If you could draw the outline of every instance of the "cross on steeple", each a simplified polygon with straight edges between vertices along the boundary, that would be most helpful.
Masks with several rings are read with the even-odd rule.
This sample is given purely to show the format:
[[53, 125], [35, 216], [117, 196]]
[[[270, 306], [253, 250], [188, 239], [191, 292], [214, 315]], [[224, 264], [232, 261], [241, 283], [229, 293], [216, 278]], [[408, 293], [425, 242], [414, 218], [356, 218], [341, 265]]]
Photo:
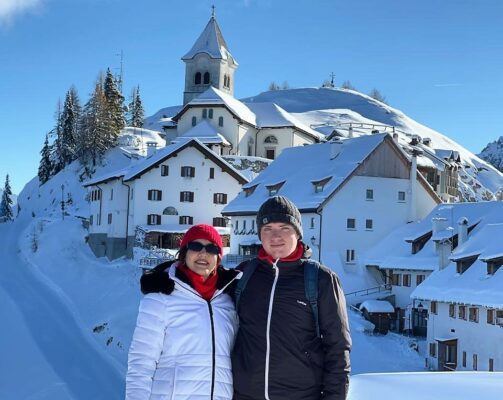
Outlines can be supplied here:
[[215, 6], [213, 5], [211, 6], [212, 10], [212, 16], [211, 14], [212, 18], [215, 18]]
[[335, 76], [336, 75], [332, 72], [330, 76], [331, 76], [331, 87], [335, 87], [334, 80]]

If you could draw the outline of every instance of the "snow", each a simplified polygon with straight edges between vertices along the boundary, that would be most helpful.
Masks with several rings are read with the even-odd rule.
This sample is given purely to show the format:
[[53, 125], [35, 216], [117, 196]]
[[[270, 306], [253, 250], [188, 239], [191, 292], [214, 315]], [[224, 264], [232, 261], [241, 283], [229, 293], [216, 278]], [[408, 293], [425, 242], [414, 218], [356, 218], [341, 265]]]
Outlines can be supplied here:
[[491, 400], [500, 399], [503, 388], [503, 373], [487, 372], [453, 372], [431, 373], [424, 372], [422, 373], [374, 374], [365, 374], [352, 377], [347, 400], [368, 400], [375, 399], [398, 400], [431, 400], [435, 399], [450, 400], [476, 399]]
[[206, 120], [202, 120], [202, 121], [179, 137], [175, 138], [174, 143], [182, 138], [195, 138], [199, 139], [202, 143], [207, 144], [222, 144], [230, 146], [230, 144], [221, 133]]
[[370, 313], [393, 313], [395, 312], [394, 308], [388, 301], [378, 300], [367, 300], [363, 302], [362, 303], [359, 308], [361, 310], [366, 310]]

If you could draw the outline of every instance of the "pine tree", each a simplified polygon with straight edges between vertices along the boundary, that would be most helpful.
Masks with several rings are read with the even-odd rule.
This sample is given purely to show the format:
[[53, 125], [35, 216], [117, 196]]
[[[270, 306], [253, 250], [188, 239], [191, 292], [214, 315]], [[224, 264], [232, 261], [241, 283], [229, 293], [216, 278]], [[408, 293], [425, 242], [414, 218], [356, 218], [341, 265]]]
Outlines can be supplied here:
[[63, 154], [63, 137], [62, 114], [62, 110], [61, 103], [59, 100], [57, 104], [57, 109], [55, 114], [56, 124], [54, 128], [50, 132], [50, 136], [55, 138], [51, 147], [51, 164], [53, 168], [51, 172], [51, 176], [56, 175], [59, 171], [63, 169], [65, 165], [62, 154]]
[[128, 107], [130, 116], [129, 123], [130, 126], [139, 128], [143, 127], [144, 114], [144, 110], [140, 96], [139, 86], [133, 89], [131, 100]]
[[81, 110], [80, 103], [76, 89], [72, 86], [67, 92], [61, 116], [61, 141], [60, 145], [61, 153], [61, 163], [63, 167], [69, 164], [76, 159], [77, 147], [78, 126]]
[[107, 70], [103, 86], [104, 95], [106, 100], [106, 107], [108, 115], [108, 118], [110, 122], [111, 134], [116, 138], [118, 137], [120, 130], [126, 126], [124, 103], [124, 97], [120, 92], [117, 85], [117, 80], [113, 76], [109, 68]]
[[78, 153], [78, 157], [82, 164], [88, 165], [90, 162], [94, 168], [106, 150], [115, 145], [117, 137], [113, 134], [111, 129], [106, 99], [104, 93], [103, 87], [100, 79], [98, 79], [93, 93], [83, 109], [77, 145]]
[[50, 179], [53, 168], [51, 160], [51, 149], [49, 145], [48, 134], [46, 134], [45, 138], [44, 145], [40, 153], [41, 154], [41, 158], [38, 171], [38, 175], [41, 186]]
[[12, 221], [13, 217], [12, 206], [13, 202], [11, 198], [12, 197], [12, 193], [9, 180], [9, 175], [7, 174], [0, 204], [0, 217], [2, 217], [8, 221]]

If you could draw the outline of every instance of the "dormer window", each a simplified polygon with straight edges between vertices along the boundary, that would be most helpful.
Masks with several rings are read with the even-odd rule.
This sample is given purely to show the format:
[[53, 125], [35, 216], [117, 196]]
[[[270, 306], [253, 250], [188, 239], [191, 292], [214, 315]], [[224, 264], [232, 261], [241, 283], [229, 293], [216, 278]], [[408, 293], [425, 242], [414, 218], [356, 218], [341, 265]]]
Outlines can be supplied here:
[[456, 261], [456, 271], [458, 274], [462, 274], [475, 262], [478, 257], [478, 255], [476, 256], [468, 257]]
[[325, 186], [331, 179], [331, 177], [328, 177], [321, 180], [313, 181], [312, 180], [312, 185], [313, 183], [315, 193], [319, 193], [323, 191]]
[[255, 190], [258, 185], [253, 185], [255, 186], [248, 187], [243, 189], [245, 194], [245, 197], [248, 197], [253, 194]]
[[285, 181], [282, 181], [282, 182], [275, 184], [266, 186], [267, 189], [269, 193], [269, 196], [276, 196], [282, 186], [284, 185]]
[[487, 260], [487, 274], [490, 275], [494, 275], [497, 271], [503, 264], [503, 258], [496, 258], [498, 259]]

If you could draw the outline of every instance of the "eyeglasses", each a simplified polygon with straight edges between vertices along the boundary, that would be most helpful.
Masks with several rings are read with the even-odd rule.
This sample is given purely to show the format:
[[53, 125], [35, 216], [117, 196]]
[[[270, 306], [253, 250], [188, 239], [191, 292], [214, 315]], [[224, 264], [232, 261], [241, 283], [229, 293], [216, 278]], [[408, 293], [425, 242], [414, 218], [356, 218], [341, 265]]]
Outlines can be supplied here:
[[215, 255], [220, 255], [220, 248], [214, 244], [212, 243], [205, 245], [201, 243], [196, 241], [193, 241], [188, 243], [187, 248], [192, 251], [199, 252], [205, 249], [207, 253]]

